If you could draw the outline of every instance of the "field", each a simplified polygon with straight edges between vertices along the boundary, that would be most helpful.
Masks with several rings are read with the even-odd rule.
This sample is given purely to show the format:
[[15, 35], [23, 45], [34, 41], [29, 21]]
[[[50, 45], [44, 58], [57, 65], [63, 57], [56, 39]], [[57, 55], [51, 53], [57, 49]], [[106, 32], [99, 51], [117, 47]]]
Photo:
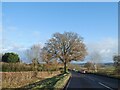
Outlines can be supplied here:
[[33, 83], [37, 81], [44, 80], [42, 79], [50, 78], [59, 74], [61, 73], [59, 71], [47, 72], [37, 72], [29, 71], [27, 72], [0, 72], [0, 73], [2, 76], [1, 81], [2, 79], [2, 88], [15, 88], [22, 87], [28, 84]]
[[120, 80], [120, 74], [115, 71], [115, 67], [113, 66], [105, 66], [107, 67], [100, 68], [97, 73], [99, 74], [106, 75], [112, 77], [119, 78]]

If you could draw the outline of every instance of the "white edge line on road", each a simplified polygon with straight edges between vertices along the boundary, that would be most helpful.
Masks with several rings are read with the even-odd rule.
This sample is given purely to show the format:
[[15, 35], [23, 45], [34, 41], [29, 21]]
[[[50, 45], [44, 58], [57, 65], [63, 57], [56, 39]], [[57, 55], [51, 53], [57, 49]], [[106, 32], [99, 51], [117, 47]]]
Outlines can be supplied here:
[[70, 78], [65, 90], [67, 90], [68, 87], [70, 83], [72, 76], [70, 76]]
[[99, 84], [111, 90], [113, 90], [113, 89], [100, 82], [99, 83]]

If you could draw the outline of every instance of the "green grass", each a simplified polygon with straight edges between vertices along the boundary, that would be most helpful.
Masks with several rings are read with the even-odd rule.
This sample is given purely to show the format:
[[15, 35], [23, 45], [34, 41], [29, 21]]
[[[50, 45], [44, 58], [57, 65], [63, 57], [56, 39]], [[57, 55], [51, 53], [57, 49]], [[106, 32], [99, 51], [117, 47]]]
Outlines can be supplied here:
[[64, 88], [68, 81], [71, 75], [72, 74], [68, 74], [64, 75], [64, 78], [63, 78], [57, 82], [54, 86], [54, 88]]
[[43, 89], [48, 90], [52, 90], [58, 88], [56, 89], [60, 89], [64, 88], [65, 85], [69, 79], [70, 75], [71, 74], [63, 74], [50, 78], [46, 79], [40, 82], [38, 82], [40, 83], [36, 85], [32, 88], [30, 89], [35, 90], [40, 90], [38, 89], [45, 90]]
[[103, 75], [111, 77], [119, 78], [120, 80], [120, 75], [116, 72], [115, 71], [115, 67], [113, 66], [108, 66], [103, 68], [102, 68], [97, 71], [99, 72], [95, 72], [96, 74]]

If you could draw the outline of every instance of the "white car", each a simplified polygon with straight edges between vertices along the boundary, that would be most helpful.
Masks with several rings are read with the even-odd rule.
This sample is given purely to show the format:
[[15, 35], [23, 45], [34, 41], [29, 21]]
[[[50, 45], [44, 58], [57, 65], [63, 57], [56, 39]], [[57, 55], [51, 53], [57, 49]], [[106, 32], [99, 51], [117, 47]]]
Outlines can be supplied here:
[[86, 71], [84, 70], [82, 70], [81, 73], [86, 73]]

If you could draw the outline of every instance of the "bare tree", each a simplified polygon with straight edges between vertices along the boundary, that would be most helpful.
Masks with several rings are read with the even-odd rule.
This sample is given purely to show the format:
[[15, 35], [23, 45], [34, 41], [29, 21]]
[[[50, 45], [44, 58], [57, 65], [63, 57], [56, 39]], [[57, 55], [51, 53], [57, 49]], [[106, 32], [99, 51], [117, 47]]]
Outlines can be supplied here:
[[91, 71], [89, 70], [93, 68], [93, 63], [92, 62], [88, 62], [86, 63], [85, 63], [84, 67], [87, 68], [88, 71]]
[[45, 46], [44, 48], [40, 54], [42, 59], [44, 59], [42, 60], [48, 64], [52, 58], [52, 54], [48, 53], [46, 49], [45, 50]]
[[39, 44], [33, 44], [35, 45], [31, 46], [31, 48], [26, 50], [26, 54], [27, 58], [31, 61], [34, 67], [34, 69], [36, 69], [39, 62], [42, 61], [41, 58], [40, 54], [41, 50], [41, 45]]
[[94, 69], [96, 73], [98, 70], [98, 66], [101, 66], [99, 65], [102, 59], [102, 58], [99, 52], [97, 51], [93, 51], [90, 56], [90, 59], [93, 64], [94, 64]]
[[42, 53], [46, 53], [43, 55], [46, 55], [42, 57], [44, 61], [45, 60], [49, 61], [52, 60], [54, 57], [56, 60], [60, 60], [64, 65], [64, 73], [66, 73], [67, 63], [73, 60], [75, 61], [82, 60], [84, 59], [87, 54], [85, 44], [83, 42], [83, 38], [78, 35], [77, 33], [69, 32], [64, 32], [63, 34], [57, 33], [53, 34], [53, 37], [50, 39], [49, 40], [45, 45], [42, 50]]

